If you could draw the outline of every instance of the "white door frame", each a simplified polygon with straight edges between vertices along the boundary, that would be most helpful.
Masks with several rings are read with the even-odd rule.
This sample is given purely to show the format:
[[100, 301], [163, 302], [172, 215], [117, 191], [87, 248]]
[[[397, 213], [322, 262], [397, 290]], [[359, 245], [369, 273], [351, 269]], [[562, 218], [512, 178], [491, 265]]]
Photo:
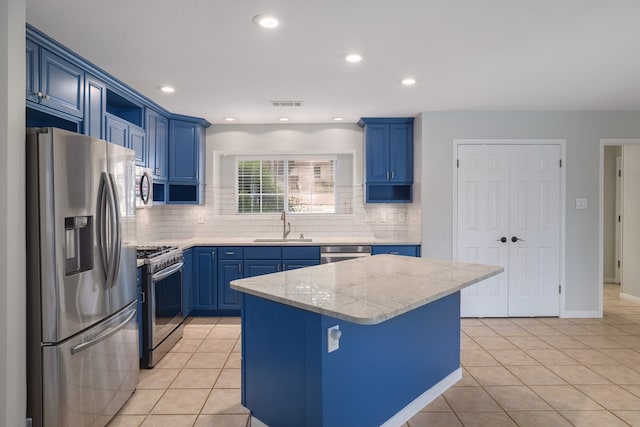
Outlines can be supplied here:
[[[562, 161], [562, 168], [560, 168], [560, 234], [559, 238], [560, 248], [560, 277], [559, 277], [561, 289], [560, 300], [560, 310], [559, 317], [566, 317], [566, 254], [566, 244], [565, 240], [566, 228], [565, 220], [566, 216], [566, 140], [562, 139], [455, 139], [452, 141], [453, 177], [453, 197], [452, 240], [452, 259], [457, 261], [458, 246], [457, 220], [458, 210], [457, 200], [458, 194], [458, 176], [457, 159], [458, 145], [560, 145], [560, 157]], [[600, 276], [602, 276], [602, 206], [601, 204], [600, 227]], [[600, 171], [601, 177], [600, 184], [602, 201], [603, 154], [605, 149], [601, 148], [601, 166]], [[600, 314], [602, 311], [602, 289], [600, 289]]]
[[[603, 288], [602, 284], [603, 274], [603, 259], [604, 255], [603, 251], [604, 241], [603, 235], [604, 225], [604, 205], [603, 201], [604, 195], [604, 147], [607, 145], [618, 145], [622, 146], [627, 145], [636, 145], [640, 144], [640, 138], [601, 138], [600, 143], [599, 168], [599, 197], [600, 201], [599, 218], [599, 237], [598, 235], [599, 246], [598, 250], [599, 254], [599, 264], [598, 279], [600, 283], [599, 290], [599, 314], [602, 318], [603, 310]], [[632, 299], [622, 294], [620, 295], [622, 299]], [[634, 299], [633, 302], [639, 302]], [[622, 258], [625, 256], [622, 253]]]

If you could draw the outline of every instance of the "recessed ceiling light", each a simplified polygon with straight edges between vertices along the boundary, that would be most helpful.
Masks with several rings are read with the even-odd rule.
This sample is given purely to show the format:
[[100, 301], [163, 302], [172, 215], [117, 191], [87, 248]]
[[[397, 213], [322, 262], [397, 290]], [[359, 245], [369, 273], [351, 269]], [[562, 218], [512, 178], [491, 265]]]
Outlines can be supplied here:
[[279, 26], [279, 22], [278, 19], [271, 15], [257, 15], [252, 19], [254, 23], [255, 24], [259, 26], [264, 28], [271, 29], [275, 28]]
[[225, 117], [223, 118], [225, 121], [232, 122], [236, 120], [234, 117], [233, 117]]
[[348, 54], [344, 57], [345, 61], [349, 62], [350, 63], [357, 63], [361, 61], [362, 60], [362, 56], [360, 54], [354, 53], [350, 53], [352, 54]]
[[345, 119], [342, 117], [334, 117], [333, 120], [336, 121], [342, 121]]
[[416, 80], [414, 78], [408, 77], [401, 80], [401, 84], [405, 85], [406, 86], [411, 86], [416, 84]]
[[289, 118], [285, 117], [280, 117], [279, 120], [284, 122], [289, 121]]
[[175, 92], [175, 89], [173, 87], [164, 85], [166, 86], [160, 86], [159, 89], [163, 92], [167, 93], [171, 93]]

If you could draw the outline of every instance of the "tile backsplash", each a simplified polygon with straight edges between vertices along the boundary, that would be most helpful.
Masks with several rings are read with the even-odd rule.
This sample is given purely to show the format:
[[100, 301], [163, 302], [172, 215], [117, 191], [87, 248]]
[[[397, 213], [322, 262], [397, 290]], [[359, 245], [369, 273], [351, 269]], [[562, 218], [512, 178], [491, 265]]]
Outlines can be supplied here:
[[[205, 204], [197, 206], [179, 205], [158, 205], [137, 211], [137, 235], [139, 243], [169, 239], [184, 239], [197, 237], [210, 238], [228, 237], [237, 238], [282, 237], [282, 222], [279, 214], [237, 215], [233, 189], [208, 186], [205, 192]], [[287, 220], [291, 225], [291, 237], [298, 237], [303, 233], [306, 238], [323, 237], [350, 237], [381, 238], [419, 240], [421, 225], [421, 211], [418, 203], [406, 204], [363, 204], [362, 186], [355, 186], [351, 188], [339, 190], [337, 214], [288, 214]], [[419, 194], [419, 184], [414, 184], [414, 194]], [[352, 198], [344, 195], [353, 194]]]

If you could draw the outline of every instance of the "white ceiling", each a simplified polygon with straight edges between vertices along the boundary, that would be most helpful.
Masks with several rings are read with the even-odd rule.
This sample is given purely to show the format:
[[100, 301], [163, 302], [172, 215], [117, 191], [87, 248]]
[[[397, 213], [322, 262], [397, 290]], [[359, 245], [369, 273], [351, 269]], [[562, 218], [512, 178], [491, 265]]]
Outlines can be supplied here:
[[[223, 116], [234, 116], [238, 123], [277, 123], [280, 116], [290, 117], [289, 123], [327, 123], [338, 115], [353, 123], [363, 116], [414, 116], [424, 111], [535, 110], [640, 110], [640, 0], [213, 0], [26, 0], [28, 22], [174, 113], [203, 117], [213, 123], [223, 123]], [[280, 17], [281, 27], [267, 31], [251, 23], [253, 16], [269, 12]], [[272, 107], [270, 100], [304, 100], [303, 108]], [[356, 50], [365, 57], [360, 64], [346, 64], [343, 55]], [[409, 74], [419, 81], [414, 87], [404, 87], [398, 82]], [[160, 84], [173, 84], [177, 92], [168, 96], [157, 89]]]

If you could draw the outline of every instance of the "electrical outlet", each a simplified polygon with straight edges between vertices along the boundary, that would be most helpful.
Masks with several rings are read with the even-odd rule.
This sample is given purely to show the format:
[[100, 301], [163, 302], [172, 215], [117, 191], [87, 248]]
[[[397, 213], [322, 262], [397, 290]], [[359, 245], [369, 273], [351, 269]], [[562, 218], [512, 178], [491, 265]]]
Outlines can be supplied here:
[[205, 216], [204, 213], [200, 213], [198, 216], [198, 224], [204, 224], [205, 220]]
[[327, 329], [327, 349], [328, 353], [335, 351], [339, 349], [339, 341], [342, 333], [339, 328], [339, 324], [334, 326]]
[[402, 224], [406, 222], [406, 216], [404, 212], [400, 212], [398, 215], [398, 222]]
[[387, 212], [385, 210], [381, 210], [379, 214], [379, 221], [382, 223], [387, 222]]

